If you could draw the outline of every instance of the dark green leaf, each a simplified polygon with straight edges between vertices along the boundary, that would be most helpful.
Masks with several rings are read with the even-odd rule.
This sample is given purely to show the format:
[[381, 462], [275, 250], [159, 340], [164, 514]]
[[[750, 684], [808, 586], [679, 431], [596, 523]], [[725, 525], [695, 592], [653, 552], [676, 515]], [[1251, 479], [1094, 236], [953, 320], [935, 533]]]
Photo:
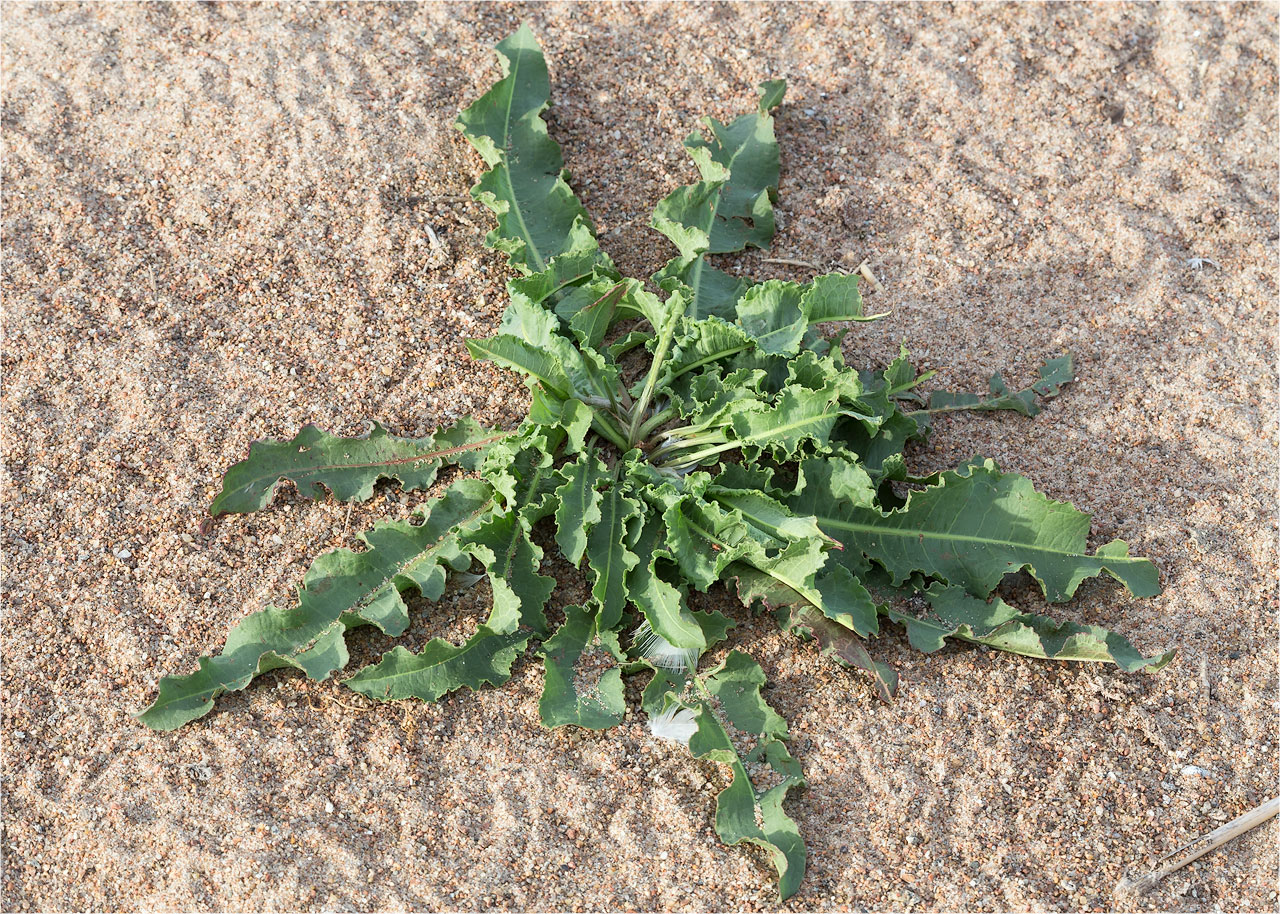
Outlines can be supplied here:
[[343, 684], [370, 699], [395, 700], [413, 697], [433, 702], [448, 692], [464, 687], [475, 690], [486, 684], [501, 684], [509, 678], [512, 664], [528, 643], [531, 634], [526, 630], [498, 633], [482, 626], [467, 642], [459, 646], [440, 639], [433, 639], [417, 655], [400, 646], [390, 651], [378, 662], [364, 668]]
[[864, 507], [817, 515], [820, 526], [849, 550], [859, 552], [886, 567], [898, 582], [918, 571], [961, 586], [974, 595], [986, 597], [1006, 574], [1026, 569], [1036, 578], [1048, 600], [1059, 602], [1070, 598], [1082, 580], [1105, 573], [1124, 584], [1134, 596], [1153, 596], [1160, 592], [1157, 570], [1149, 560], [1130, 556], [1127, 544], [1119, 540], [1106, 544], [1091, 555], [1086, 552], [1090, 517], [1065, 503], [1054, 502], [1034, 490], [1029, 481], [1015, 474], [1002, 474], [991, 460], [940, 475], [939, 485], [912, 492], [903, 508], [886, 514]]
[[220, 694], [245, 688], [257, 674], [286, 665], [301, 669], [312, 679], [323, 679], [348, 662], [344, 637], [349, 623], [372, 622], [391, 635], [403, 633], [409, 620], [400, 592], [417, 587], [428, 600], [441, 596], [447, 567], [465, 567], [466, 562], [458, 542], [459, 531], [467, 531], [492, 510], [492, 489], [480, 480], [463, 479], [454, 484], [431, 508], [422, 525], [399, 522], [378, 525], [361, 539], [370, 547], [359, 554], [343, 548], [317, 558], [304, 578], [297, 606], [291, 609], [270, 608], [250, 615], [232, 630], [220, 655], [200, 658], [198, 673], [162, 679], [156, 701], [137, 716], [151, 729], [173, 729], [208, 712]]
[[1174, 651], [1151, 657], [1144, 656], [1125, 638], [1098, 626], [1056, 622], [1044, 616], [1020, 612], [997, 597], [989, 602], [969, 595], [960, 587], [935, 584], [925, 592], [932, 613], [918, 616], [886, 607], [883, 611], [887, 617], [905, 627], [912, 645], [926, 653], [942, 649], [947, 638], [953, 637], [1029, 657], [1070, 661], [1114, 663], [1127, 672], [1160, 670], [1174, 658]]
[[209, 509], [212, 515], [247, 513], [266, 507], [280, 481], [293, 480], [302, 498], [321, 498], [327, 489], [338, 501], [362, 501], [370, 498], [377, 479], [396, 479], [405, 490], [426, 489], [434, 482], [440, 466], [457, 464], [474, 471], [488, 447], [507, 436], [482, 427], [469, 417], [426, 438], [414, 439], [392, 436], [377, 422], [366, 436], [351, 438], [336, 437], [310, 424], [290, 441], [268, 440], [253, 442], [248, 457], [230, 468], [225, 475], [222, 490]]

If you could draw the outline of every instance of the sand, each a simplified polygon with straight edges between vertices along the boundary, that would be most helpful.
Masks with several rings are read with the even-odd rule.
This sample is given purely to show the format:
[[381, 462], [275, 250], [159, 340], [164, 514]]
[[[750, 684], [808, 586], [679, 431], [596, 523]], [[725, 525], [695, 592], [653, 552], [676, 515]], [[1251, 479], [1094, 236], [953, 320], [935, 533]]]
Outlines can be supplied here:
[[[758, 80], [784, 75], [791, 88], [778, 120], [783, 172], [775, 249], [725, 260], [759, 278], [811, 275], [768, 256], [845, 269], [867, 260], [885, 286], [867, 300], [893, 316], [849, 335], [845, 353], [860, 364], [885, 364], [903, 339], [944, 387], [978, 389], [993, 369], [1024, 385], [1043, 358], [1074, 351], [1080, 380], [1041, 415], [948, 418], [912, 464], [925, 471], [983, 454], [1094, 514], [1096, 542], [1120, 536], [1160, 565], [1165, 594], [1137, 602], [1109, 583], [1089, 583], [1058, 616], [1114, 626], [1149, 652], [1177, 646], [1180, 658], [1156, 677], [1039, 662], [959, 646], [925, 657], [891, 629], [871, 649], [902, 672], [903, 694], [892, 706], [763, 619], [742, 621], [728, 645], [750, 651], [773, 680], [766, 696], [788, 719], [810, 786], [788, 804], [810, 846], [809, 876], [787, 909], [1276, 910], [1275, 822], [1173, 875], [1146, 899], [1116, 900], [1118, 878], [1277, 792], [1276, 480], [1277, 6], [583, 6], [3, 5], [3, 141], [3, 909], [777, 909], [771, 869], [757, 852], [721, 846], [712, 835], [713, 796], [726, 774], [649, 735], [638, 713], [614, 732], [542, 731], [536, 719], [542, 672], [530, 659], [507, 686], [427, 704], [375, 705], [333, 683], [274, 673], [176, 734], [152, 734], [131, 719], [163, 674], [185, 672], [250, 610], [287, 600], [310, 559], [379, 519], [401, 517], [427, 496], [388, 488], [354, 510], [282, 493], [270, 511], [199, 527], [224, 470], [258, 437], [291, 435], [307, 422], [357, 434], [369, 418], [414, 435], [464, 414], [510, 427], [528, 402], [516, 378], [468, 358], [462, 341], [496, 326], [508, 271], [481, 243], [490, 218], [465, 196], [481, 165], [450, 123], [495, 76], [491, 45], [528, 17], [554, 70], [552, 126], [606, 245], [626, 272], [647, 276], [671, 251], [646, 225], [652, 204], [694, 173], [678, 142], [704, 113], [726, 118], [752, 105]], [[487, 604], [485, 583], [420, 609], [406, 644], [466, 631]], [[583, 597], [582, 579], [560, 561], [558, 606]], [[352, 637], [358, 662], [374, 658], [387, 639]], [[717, 591], [697, 604], [733, 608]]]

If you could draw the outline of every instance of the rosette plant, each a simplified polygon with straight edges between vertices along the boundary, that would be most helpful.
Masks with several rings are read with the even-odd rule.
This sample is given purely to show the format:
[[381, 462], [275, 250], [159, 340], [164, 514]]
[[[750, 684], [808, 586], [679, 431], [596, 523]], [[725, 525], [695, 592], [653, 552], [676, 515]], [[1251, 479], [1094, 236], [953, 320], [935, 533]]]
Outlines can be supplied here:
[[[882, 369], [848, 367], [830, 325], [866, 321], [857, 276], [829, 273], [807, 282], [753, 281], [713, 266], [708, 257], [771, 244], [780, 160], [771, 113], [784, 99], [781, 80], [763, 83], [755, 110], [684, 141], [701, 177], [657, 203], [651, 224], [674, 244], [677, 254], [646, 282], [622, 276], [597, 240], [541, 114], [549, 102], [549, 71], [531, 32], [524, 27], [497, 46], [504, 76], [459, 116], [457, 125], [488, 166], [471, 193], [497, 217], [486, 243], [508, 257], [510, 302], [494, 336], [468, 342], [471, 353], [526, 376], [530, 395], [529, 416], [514, 430], [485, 429], [468, 419], [424, 439], [397, 437], [378, 425], [361, 438], [340, 438], [309, 425], [290, 441], [260, 441], [227, 474], [213, 516], [263, 510], [286, 479], [305, 497], [366, 500], [380, 478], [414, 491], [435, 486], [441, 468], [454, 467], [452, 480], [411, 519], [379, 524], [363, 535], [363, 551], [340, 549], [317, 558], [303, 579], [296, 606], [256, 611], [233, 628], [220, 655], [200, 658], [196, 673], [162, 679], [157, 699], [138, 716], [149, 728], [172, 729], [209, 712], [217, 697], [272, 669], [290, 667], [321, 680], [347, 667], [349, 634], [364, 624], [396, 637], [410, 625], [405, 592], [438, 600], [450, 575], [478, 567], [493, 587], [489, 617], [464, 644], [435, 639], [415, 653], [400, 645], [341, 682], [369, 699], [436, 699], [453, 690], [503, 683], [519, 658], [534, 653], [546, 667], [540, 717], [546, 726], [611, 727], [626, 715], [623, 675], [648, 673], [641, 703], [655, 734], [685, 743], [693, 756], [729, 766], [732, 779], [716, 800], [715, 829], [724, 842], [760, 844], [775, 865], [783, 898], [796, 892], [804, 871], [804, 843], [783, 802], [804, 779], [786, 744], [787, 724], [760, 696], [766, 674], [747, 654], [733, 650], [714, 665], [702, 658], [734, 622], [722, 613], [690, 610], [687, 594], [726, 584], [745, 606], [772, 611], [781, 627], [817, 644], [837, 662], [862, 671], [879, 697], [893, 697], [897, 675], [865, 648], [891, 622], [924, 652], [955, 638], [1030, 657], [1111, 662], [1128, 671], [1159, 669], [1172, 655], [1148, 657], [1108, 631], [1021, 612], [993, 594], [1005, 575], [1029, 571], [1049, 601], [1067, 601], [1084, 579], [1106, 573], [1139, 597], [1159, 593], [1157, 569], [1117, 540], [1088, 553], [1089, 516], [1037, 492], [1027, 480], [982, 459], [923, 478], [910, 474], [903, 448], [927, 438], [935, 415], [957, 409], [1014, 410], [1030, 417], [1073, 376], [1069, 356], [1050, 361], [1030, 388], [1012, 391], [995, 375], [987, 395], [925, 394], [905, 351]], [[539, 572], [544, 553], [532, 534], [539, 525], [590, 582], [590, 600], [547, 613], [556, 580]]]

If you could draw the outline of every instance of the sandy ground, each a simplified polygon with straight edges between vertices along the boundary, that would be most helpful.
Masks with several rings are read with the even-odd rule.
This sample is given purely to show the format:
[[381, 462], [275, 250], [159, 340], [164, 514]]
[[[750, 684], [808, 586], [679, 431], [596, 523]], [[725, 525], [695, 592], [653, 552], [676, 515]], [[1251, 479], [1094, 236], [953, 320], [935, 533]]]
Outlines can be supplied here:
[[[787, 909], [1276, 910], [1276, 823], [1185, 869], [1141, 901], [1114, 900], [1117, 878], [1274, 794], [1277, 776], [1276, 476], [1277, 6], [278, 6], [3, 5], [4, 454], [3, 909], [774, 909], [772, 872], [757, 853], [720, 846], [711, 833], [712, 798], [725, 773], [649, 736], [638, 717], [611, 733], [545, 732], [536, 723], [541, 670], [527, 661], [507, 687], [426, 704], [375, 706], [331, 683], [274, 674], [177, 734], [153, 735], [131, 719], [162, 674], [187, 671], [249, 610], [287, 600], [311, 557], [423, 499], [388, 489], [355, 510], [281, 496], [271, 511], [198, 530], [221, 473], [258, 437], [291, 435], [307, 421], [355, 434], [369, 418], [414, 434], [466, 413], [509, 426], [527, 402], [515, 378], [469, 360], [461, 340], [487, 333], [499, 319], [507, 270], [481, 243], [489, 217], [464, 196], [480, 167], [450, 121], [495, 76], [491, 46], [527, 16], [547, 48], [558, 103], [551, 122], [606, 244], [626, 271], [646, 276], [670, 251], [646, 225], [652, 203], [694, 173], [678, 143], [704, 112], [727, 118], [753, 104], [755, 82], [781, 74], [792, 86], [778, 122], [784, 164], [775, 255], [834, 269], [869, 260], [886, 287], [868, 299], [894, 316], [848, 338], [849, 358], [883, 365], [903, 338], [945, 386], [978, 386], [996, 368], [1023, 384], [1041, 359], [1073, 350], [1081, 379], [1040, 417], [955, 417], [914, 461], [927, 470], [982, 453], [1095, 514], [1098, 540], [1120, 535], [1158, 563], [1167, 589], [1158, 600], [1130, 601], [1114, 585], [1090, 584], [1059, 615], [1118, 627], [1144, 648], [1182, 650], [1166, 673], [1149, 678], [955, 648], [922, 657], [894, 629], [873, 646], [904, 678], [894, 706], [761, 620], [742, 624], [731, 639], [765, 666], [811, 785], [790, 804], [811, 849], [807, 881]], [[487, 603], [483, 584], [421, 612], [407, 642], [464, 632]], [[760, 278], [808, 274], [753, 253], [729, 260]], [[562, 604], [583, 596], [574, 570], [552, 562]], [[386, 644], [353, 637], [362, 661]]]

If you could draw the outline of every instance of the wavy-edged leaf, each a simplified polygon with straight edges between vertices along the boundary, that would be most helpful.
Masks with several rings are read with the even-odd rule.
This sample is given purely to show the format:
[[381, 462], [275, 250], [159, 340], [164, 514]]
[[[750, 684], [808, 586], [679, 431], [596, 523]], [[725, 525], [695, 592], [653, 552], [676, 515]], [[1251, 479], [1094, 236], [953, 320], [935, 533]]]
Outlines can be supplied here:
[[516, 435], [492, 448], [479, 470], [499, 494], [506, 509], [516, 515], [526, 530], [555, 510], [555, 490], [563, 480], [553, 467], [555, 446], [565, 435], [564, 429], [557, 427], [524, 426]]
[[620, 663], [625, 658], [616, 634], [597, 624], [598, 614], [575, 605], [565, 607], [566, 620], [555, 634], [542, 645], [545, 662], [543, 693], [539, 703], [541, 723], [548, 727], [574, 725], [590, 729], [605, 729], [620, 724], [626, 713]]
[[720, 508], [717, 504], [690, 497], [678, 499], [668, 506], [662, 516], [666, 531], [665, 549], [676, 562], [684, 578], [698, 590], [704, 592], [719, 579], [724, 568], [747, 553], [761, 551], [762, 547], [752, 539], [750, 526], [739, 516]]
[[528, 25], [524, 25], [496, 47], [504, 77], [460, 114], [455, 124], [491, 167], [473, 188], [471, 194], [495, 212], [499, 226], [487, 237], [487, 244], [506, 253], [512, 266], [523, 273], [542, 273], [557, 255], [573, 252], [572, 269], [579, 270], [592, 259], [607, 263], [591, 236], [587, 214], [565, 180], [562, 155], [558, 144], [550, 138], [541, 113], [549, 104], [550, 84], [544, 57]]
[[1042, 411], [1036, 397], [1049, 398], [1059, 395], [1062, 386], [1075, 380], [1073, 356], [1068, 354], [1049, 361], [1039, 369], [1039, 380], [1027, 387], [1018, 391], [1011, 391], [998, 371], [989, 378], [989, 395], [985, 397], [973, 394], [936, 391], [929, 395], [927, 413], [933, 413], [964, 410], [974, 411], [1013, 410], [1025, 416], [1034, 417]]
[[1065, 503], [1054, 502], [1035, 490], [1028, 480], [1013, 473], [1001, 473], [993, 461], [988, 460], [939, 475], [939, 484], [911, 493], [904, 507], [886, 514], [866, 507], [827, 513], [815, 512], [821, 527], [848, 550], [860, 552], [889, 570], [897, 583], [917, 571], [960, 586], [976, 596], [987, 597], [1006, 574], [1026, 569], [1038, 580], [1046, 598], [1055, 603], [1070, 599], [1082, 580], [1105, 573], [1124, 584], [1134, 596], [1154, 596], [1160, 592], [1157, 569], [1149, 560], [1130, 556], [1126, 542], [1114, 540], [1090, 555], [1086, 553], [1090, 516]]
[[593, 575], [592, 594], [599, 608], [599, 627], [601, 631], [610, 631], [617, 626], [628, 599], [627, 576], [640, 560], [629, 547], [633, 540], [632, 521], [641, 514], [641, 506], [636, 500], [625, 494], [621, 485], [615, 483], [604, 494], [600, 503], [600, 519], [587, 534], [586, 556]]
[[[804, 784], [802, 769], [786, 749], [787, 723], [761, 698], [760, 687], [767, 681], [763, 670], [748, 655], [733, 650], [721, 666], [701, 680], [712, 700], [702, 698], [696, 702], [697, 728], [689, 740], [691, 755], [729, 765], [734, 779], [717, 797], [715, 828], [720, 839], [731, 846], [745, 841], [758, 845], [767, 852], [778, 873], [780, 897], [784, 900], [797, 892], [805, 870], [806, 850], [797, 825], [782, 809], [789, 791]], [[731, 729], [740, 737], [737, 745], [731, 735]]]
[[614, 323], [619, 303], [625, 297], [629, 284], [608, 279], [586, 284], [574, 290], [574, 295], [565, 299], [561, 304], [562, 311], [572, 311], [568, 319], [570, 328], [581, 345], [594, 349], [599, 346]]
[[517, 337], [508, 335], [496, 335], [486, 339], [469, 339], [465, 341], [470, 353], [474, 359], [491, 361], [540, 382], [561, 399], [570, 397], [571, 386], [563, 364], [556, 356]]
[[476, 690], [486, 684], [500, 685], [509, 679], [513, 662], [525, 648], [530, 638], [530, 632], [524, 628], [502, 634], [483, 626], [461, 646], [441, 639], [433, 639], [416, 655], [400, 645], [385, 654], [381, 660], [364, 668], [344, 682], [345, 686], [369, 698], [386, 701], [410, 698], [435, 701], [448, 692], [464, 687]]
[[684, 142], [699, 169], [702, 181], [675, 190], [656, 206], [651, 224], [678, 247], [680, 254], [653, 277], [666, 290], [684, 284], [691, 292], [688, 315], [695, 319], [713, 315], [727, 318], [733, 315], [733, 305], [749, 282], [720, 271], [705, 262], [705, 254], [740, 251], [749, 246], [768, 247], [775, 230], [772, 203], [778, 184], [779, 156], [770, 111], [781, 103], [786, 84], [779, 80], [762, 83], [757, 111], [739, 117], [727, 126], [709, 117], [703, 121], [710, 137], [694, 134]]
[[639, 560], [627, 577], [629, 597], [644, 616], [655, 633], [676, 648], [696, 650], [699, 654], [706, 649], [708, 642], [702, 626], [685, 605], [684, 597], [678, 589], [660, 576], [656, 564], [661, 558], [670, 558], [669, 541], [661, 517], [655, 514], [649, 516], [643, 525], [634, 550]]
[[713, 484], [707, 488], [706, 495], [731, 510], [762, 534], [783, 543], [812, 540], [821, 545], [827, 538], [818, 525], [814, 517], [794, 513], [782, 502], [758, 490], [745, 488], [734, 488]]
[[754, 341], [741, 327], [716, 317], [699, 320], [682, 318], [673, 341], [671, 350], [664, 365], [664, 385], [685, 374], [716, 363], [752, 347]]
[[610, 478], [604, 463], [592, 453], [582, 453], [576, 461], [560, 468], [559, 473], [566, 480], [556, 491], [556, 542], [567, 559], [575, 566], [579, 565], [587, 545], [587, 534], [601, 519], [600, 505], [602, 498], [599, 487]]
[[809, 328], [819, 322], [846, 321], [873, 321], [885, 315], [864, 315], [856, 276], [833, 273], [820, 276], [805, 284], [778, 280], [770, 280], [756, 285], [745, 291], [735, 306], [738, 322], [765, 354], [793, 355], [798, 352]]
[[[742, 602], [749, 607], [758, 601], [775, 613], [780, 625], [785, 629], [803, 637], [815, 639], [824, 650], [843, 665], [863, 670], [869, 674], [877, 696], [889, 702], [897, 692], [898, 675], [891, 667], [873, 660], [867, 652], [862, 639], [851, 625], [842, 624], [826, 608], [815, 603], [810, 594], [802, 594], [768, 573], [740, 561], [730, 566], [725, 576]], [[874, 622], [865, 621], [865, 611], [850, 605], [848, 622], [859, 617], [861, 626], [868, 634], [877, 631]], [[848, 576], [847, 569], [840, 567], [832, 570], [831, 575]], [[873, 617], [877, 609], [872, 603], [870, 610]]]
[[1028, 657], [1083, 662], [1111, 662], [1128, 672], [1161, 670], [1177, 653], [1173, 651], [1150, 657], [1143, 656], [1127, 639], [1102, 627], [1068, 622], [1060, 623], [1041, 615], [1020, 612], [999, 598], [987, 601], [972, 596], [959, 587], [936, 584], [923, 592], [932, 611], [926, 616], [918, 616], [885, 607], [881, 610], [888, 619], [905, 626], [911, 645], [927, 653], [942, 649], [947, 638], [957, 638]]
[[728, 412], [739, 447], [767, 449], [778, 459], [794, 457], [801, 444], [812, 441], [817, 449], [824, 450], [836, 420], [850, 412], [848, 405], [840, 403], [831, 392], [810, 390], [793, 384], [783, 389], [776, 402], [771, 404], [756, 400], [741, 400], [734, 403]]
[[493, 606], [485, 627], [497, 634], [506, 634], [521, 628], [543, 634], [547, 629], [544, 607], [555, 586], [555, 579], [537, 573], [544, 551], [529, 538], [528, 531], [513, 512], [497, 513], [482, 522], [459, 540], [462, 549], [482, 562], [489, 576], [493, 593]]
[[493, 509], [493, 491], [485, 482], [465, 478], [453, 484], [442, 497], [430, 505], [423, 523], [416, 526], [406, 521], [381, 524], [360, 538], [370, 547], [360, 554], [343, 548], [318, 557], [304, 577], [297, 606], [290, 609], [268, 608], [251, 615], [232, 629], [220, 655], [200, 658], [196, 674], [161, 679], [156, 701], [137, 716], [151, 729], [173, 729], [208, 712], [220, 694], [245, 688], [258, 673], [288, 665], [301, 669], [312, 679], [323, 679], [348, 662], [344, 634], [351, 625], [369, 621], [393, 636], [406, 629], [409, 618], [400, 592], [416, 587], [427, 599], [438, 599], [444, 587], [446, 568], [465, 567], [466, 559], [458, 542], [458, 530], [469, 530]]
[[405, 490], [423, 490], [434, 483], [439, 469], [446, 465], [459, 465], [474, 471], [488, 447], [508, 436], [483, 427], [469, 417], [426, 438], [405, 438], [392, 435], [376, 421], [365, 436], [353, 438], [335, 436], [309, 424], [291, 440], [263, 440], [252, 443], [248, 457], [230, 468], [224, 476], [222, 490], [210, 507], [210, 514], [247, 513], [265, 508], [281, 481], [293, 481], [301, 497], [308, 499], [322, 497], [328, 490], [338, 501], [362, 501], [371, 498], [374, 484], [380, 479], [396, 479]]

